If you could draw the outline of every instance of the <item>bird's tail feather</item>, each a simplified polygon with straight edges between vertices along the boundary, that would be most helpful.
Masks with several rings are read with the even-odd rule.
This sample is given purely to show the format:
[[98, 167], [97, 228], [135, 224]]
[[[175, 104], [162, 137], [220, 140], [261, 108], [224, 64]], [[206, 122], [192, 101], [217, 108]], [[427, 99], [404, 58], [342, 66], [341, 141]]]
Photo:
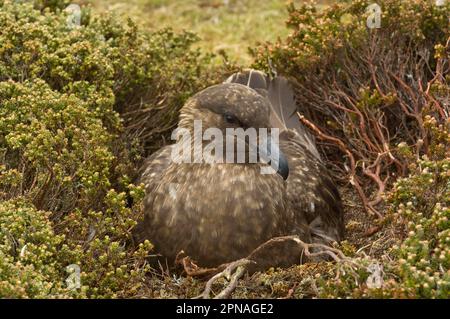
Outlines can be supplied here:
[[291, 129], [297, 131], [298, 137], [306, 148], [310, 150], [313, 155], [319, 156], [314, 139], [306, 130], [300, 122], [297, 115], [298, 110], [296, 105], [294, 92], [289, 82], [286, 78], [279, 76], [271, 78], [266, 74], [257, 70], [249, 69], [242, 72], [238, 72], [230, 76], [224, 83], [238, 83], [249, 87], [253, 89], [263, 96], [268, 98], [271, 104], [271, 125], [278, 128], [282, 131], [287, 129]]

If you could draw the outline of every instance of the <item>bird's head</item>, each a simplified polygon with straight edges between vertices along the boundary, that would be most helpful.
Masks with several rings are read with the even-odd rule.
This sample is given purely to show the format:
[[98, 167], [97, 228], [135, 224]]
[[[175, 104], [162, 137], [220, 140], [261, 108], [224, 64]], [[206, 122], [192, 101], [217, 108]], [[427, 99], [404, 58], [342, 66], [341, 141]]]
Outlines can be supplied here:
[[[270, 122], [270, 115], [271, 109], [269, 100], [254, 90], [246, 86], [235, 83], [224, 83], [207, 88], [195, 95], [181, 108], [179, 127], [186, 129], [194, 133], [194, 124], [201, 123], [201, 128], [202, 134], [207, 134], [211, 129], [218, 130], [222, 133], [224, 143], [230, 136], [230, 132], [234, 130], [233, 137], [236, 143], [240, 140], [244, 142], [246, 146], [246, 152], [253, 149], [256, 153], [272, 162], [271, 165], [277, 167], [277, 173], [286, 179], [289, 172], [288, 164], [284, 155], [280, 150], [278, 146], [278, 141], [273, 138], [272, 128]], [[267, 133], [266, 143], [261, 144], [261, 133], [265, 130]], [[249, 138], [249, 134], [256, 131], [256, 141]], [[246, 133], [243, 138], [235, 134], [243, 131]], [[234, 147], [233, 152], [241, 151], [238, 147]], [[246, 155], [246, 164], [250, 158]], [[230, 151], [225, 150], [223, 154]], [[260, 145], [266, 145], [264, 148]]]
[[256, 128], [265, 128], [269, 127], [270, 107], [269, 101], [261, 96], [254, 90], [244, 85], [233, 83], [225, 83], [206, 88], [193, 96], [185, 105], [181, 111], [181, 117], [180, 126], [188, 128], [192, 126], [193, 120], [201, 120], [205, 129], [209, 127], [215, 127], [221, 129], [242, 127], [243, 128], [253, 127]]

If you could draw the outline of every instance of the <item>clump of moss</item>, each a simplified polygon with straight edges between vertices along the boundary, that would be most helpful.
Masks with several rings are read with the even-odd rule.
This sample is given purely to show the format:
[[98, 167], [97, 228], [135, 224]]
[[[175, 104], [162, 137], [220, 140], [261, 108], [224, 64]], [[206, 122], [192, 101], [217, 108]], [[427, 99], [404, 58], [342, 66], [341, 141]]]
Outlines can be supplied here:
[[[148, 241], [136, 247], [132, 242], [131, 230], [142, 216], [140, 205], [144, 192], [141, 186], [132, 184], [133, 176], [141, 157], [148, 155], [145, 150], [157, 147], [177, 119], [179, 109], [187, 97], [212, 83], [215, 73], [208, 64], [211, 57], [191, 48], [197, 37], [189, 33], [176, 34], [169, 30], [142, 32], [130, 21], [124, 26], [111, 15], [98, 16], [83, 7], [80, 26], [67, 23], [66, 1], [36, 1], [32, 3], [12, 1], [0, 1], [0, 12], [0, 145], [0, 297], [58, 297], [67, 298], [78, 297], [101, 298], [142, 296], [148, 269], [145, 258], [153, 248]], [[79, 269], [80, 285], [73, 288], [65, 280], [74, 277], [66, 269]], [[130, 114], [139, 114], [154, 119], [136, 123]]]

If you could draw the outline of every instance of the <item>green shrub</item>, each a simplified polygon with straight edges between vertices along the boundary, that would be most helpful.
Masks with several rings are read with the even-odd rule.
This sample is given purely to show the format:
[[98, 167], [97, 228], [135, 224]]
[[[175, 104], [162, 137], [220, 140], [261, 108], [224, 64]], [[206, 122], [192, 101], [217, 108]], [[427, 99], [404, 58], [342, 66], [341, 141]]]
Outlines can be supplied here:
[[[335, 265], [333, 273], [322, 276], [317, 280], [319, 296], [330, 298], [343, 297], [367, 297], [448, 298], [450, 283], [449, 263], [450, 259], [449, 215], [450, 183], [450, 142], [449, 138], [448, 99], [450, 94], [449, 55], [449, 40], [450, 33], [448, 21], [449, 3], [439, 6], [433, 1], [401, 1], [389, 0], [377, 1], [381, 9], [381, 28], [369, 28], [366, 24], [370, 1], [340, 1], [321, 11], [313, 4], [289, 7], [290, 17], [287, 24], [293, 31], [288, 38], [274, 43], [268, 43], [252, 50], [256, 59], [255, 66], [289, 77], [293, 82], [302, 119], [323, 144], [323, 151], [339, 176], [353, 185], [368, 213], [379, 217], [378, 225], [383, 225], [383, 236], [376, 245], [384, 248], [373, 254], [356, 253], [350, 260]], [[391, 249], [393, 241], [397, 246]]]
[[[449, 158], [433, 161], [426, 158], [417, 161], [417, 169], [406, 178], [399, 179], [395, 184], [393, 189], [388, 195], [388, 201], [390, 209], [389, 218], [393, 221], [389, 226], [397, 236], [394, 240], [397, 244], [387, 249], [384, 255], [379, 259], [362, 254], [352, 259], [352, 264], [344, 264], [335, 266], [340, 270], [338, 275], [329, 279], [321, 280], [321, 286], [320, 296], [328, 298], [345, 297], [362, 298], [372, 297], [379, 298], [448, 298], [450, 291], [450, 186], [450, 162]], [[371, 267], [376, 265], [382, 269], [376, 276], [380, 277], [377, 285], [370, 286], [370, 276], [374, 276]]]
[[[131, 184], [137, 164], [151, 150], [158, 147], [177, 120], [178, 111], [188, 96], [210, 84], [221, 71], [209, 66], [210, 58], [191, 48], [197, 37], [189, 33], [176, 34], [169, 30], [147, 32], [139, 31], [132, 21], [123, 26], [111, 15], [98, 16], [83, 7], [80, 27], [67, 24], [66, 1], [37, 1], [33, 3], [13, 1], [0, 1], [0, 293], [0, 297], [87, 297], [92, 298], [139, 297], [142, 293], [148, 268], [145, 259], [151, 249], [149, 242], [133, 247], [130, 231], [142, 216], [140, 202], [144, 193], [142, 187]], [[69, 289], [65, 280], [70, 276], [65, 267], [73, 264], [80, 268], [81, 288]], [[126, 203], [129, 196], [133, 197], [133, 204]]]
[[0, 116], [0, 137], [2, 153], [4, 154], [6, 171], [1, 173], [8, 175], [17, 172], [15, 184], [7, 183], [2, 186], [6, 197], [26, 195], [33, 199], [34, 204], [41, 209], [48, 209], [52, 211], [67, 212], [80, 205], [87, 206], [111, 186], [109, 179], [111, 175], [110, 171], [114, 158], [110, 147], [114, 137], [103, 125], [100, 117], [88, 109], [90, 105], [73, 94], [62, 94], [50, 88], [46, 82], [38, 78], [22, 82], [5, 81], [0, 83], [0, 97], [1, 101]]
[[67, 255], [67, 250], [61, 249], [64, 241], [64, 236], [55, 234], [49, 219], [49, 213], [36, 210], [25, 201], [20, 199], [15, 201], [4, 201], [0, 206], [0, 296], [14, 298], [64, 296], [67, 292], [62, 281], [64, 269], [60, 267], [61, 263]]

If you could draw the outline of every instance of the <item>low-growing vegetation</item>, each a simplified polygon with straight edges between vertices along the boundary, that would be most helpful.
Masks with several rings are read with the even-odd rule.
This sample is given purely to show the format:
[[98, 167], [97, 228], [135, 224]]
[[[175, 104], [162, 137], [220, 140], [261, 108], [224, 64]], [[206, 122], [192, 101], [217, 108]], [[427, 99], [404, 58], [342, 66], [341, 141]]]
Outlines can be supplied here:
[[[148, 269], [145, 258], [151, 250], [151, 243], [132, 246], [130, 231], [141, 216], [139, 203], [143, 195], [142, 188], [132, 184], [137, 164], [152, 147], [156, 149], [177, 121], [177, 112], [188, 96], [209, 85], [221, 70], [209, 70], [209, 57], [190, 47], [196, 40], [195, 35], [188, 33], [175, 34], [169, 29], [148, 34], [139, 31], [131, 19], [125, 26], [109, 15], [99, 16], [86, 9], [82, 10], [80, 26], [68, 23], [68, 14], [61, 10], [67, 3], [63, 1], [25, 3], [4, 0], [0, 4], [0, 252], [0, 297], [88, 297], [95, 298], [140, 296]], [[77, 264], [81, 273], [81, 286], [70, 290], [65, 281], [70, 275], [65, 267]], [[133, 198], [133, 207], [127, 206], [127, 196]]]
[[[447, 298], [449, 293], [449, 223], [450, 177], [449, 173], [450, 127], [449, 113], [450, 91], [449, 57], [450, 45], [448, 17], [449, 4], [424, 1], [378, 1], [379, 7], [368, 11], [371, 1], [345, 1], [319, 13], [315, 6], [308, 4], [296, 8], [291, 5], [288, 25], [294, 30], [286, 40], [267, 44], [254, 50], [257, 67], [288, 76], [295, 85], [301, 121], [316, 135], [330, 166], [335, 172], [336, 178], [356, 193], [364, 209], [358, 215], [366, 213], [366, 219], [375, 227], [365, 232], [371, 239], [362, 247], [354, 247], [357, 252], [351, 262], [343, 261], [334, 268], [335, 277], [321, 280], [318, 296], [327, 297], [434, 297]], [[351, 241], [351, 227], [356, 215], [349, 210], [347, 227]]]
[[[198, 38], [194, 33], [155, 28], [143, 29], [134, 22], [82, 5], [80, 24], [68, 23], [67, 1], [22, 1], [0, 0], [0, 297], [21, 298], [38, 298], [195, 297], [201, 294], [205, 285], [203, 278], [194, 278], [182, 272], [162, 273], [149, 267], [146, 256], [154, 253], [151, 242], [135, 245], [130, 232], [142, 216], [140, 201], [144, 194], [143, 187], [133, 184], [141, 160], [165, 143], [178, 120], [178, 111], [188, 97], [205, 87], [221, 81], [237, 68], [230, 61], [219, 65], [212, 54], [196, 46]], [[231, 296], [245, 298], [448, 298], [450, 291], [450, 85], [450, 36], [448, 20], [449, 2], [439, 5], [432, 1], [378, 1], [381, 10], [379, 28], [367, 26], [373, 12], [366, 10], [371, 1], [346, 1], [320, 8], [313, 4], [289, 5], [289, 36], [250, 48], [256, 68], [286, 76], [293, 82], [298, 103], [299, 118], [317, 138], [323, 156], [340, 184], [346, 211], [347, 240], [336, 246], [346, 257], [333, 262], [311, 263], [244, 276]], [[227, 280], [221, 279], [212, 286], [214, 292], [222, 290]], [[81, 275], [78, 283], [72, 275], [78, 271]]]

